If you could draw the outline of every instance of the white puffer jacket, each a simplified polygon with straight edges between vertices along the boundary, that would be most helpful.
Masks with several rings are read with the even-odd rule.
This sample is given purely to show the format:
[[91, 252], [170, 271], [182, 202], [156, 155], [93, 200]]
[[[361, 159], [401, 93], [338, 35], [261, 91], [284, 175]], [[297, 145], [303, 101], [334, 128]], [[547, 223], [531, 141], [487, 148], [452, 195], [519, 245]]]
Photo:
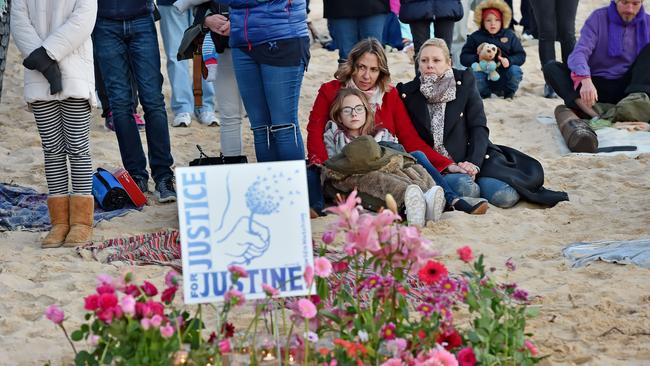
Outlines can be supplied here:
[[50, 95], [50, 86], [47, 80], [39, 71], [25, 69], [24, 80], [24, 94], [26, 103], [49, 100], [63, 100], [71, 97], [76, 98], [88, 99], [92, 106], [96, 106], [93, 60], [93, 47], [91, 39], [91, 34], [94, 27], [97, 11], [97, 0], [14, 0], [11, 4], [11, 34], [24, 59], [36, 49], [43, 46], [51, 58], [57, 60], [62, 76], [63, 91], [54, 95]]

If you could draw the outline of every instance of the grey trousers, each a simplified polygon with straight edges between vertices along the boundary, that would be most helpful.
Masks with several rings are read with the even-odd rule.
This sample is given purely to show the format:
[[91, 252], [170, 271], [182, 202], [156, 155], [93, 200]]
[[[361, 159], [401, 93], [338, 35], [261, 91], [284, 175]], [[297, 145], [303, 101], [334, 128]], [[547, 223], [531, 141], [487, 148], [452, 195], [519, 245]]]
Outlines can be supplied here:
[[221, 153], [225, 156], [237, 156], [242, 155], [242, 122], [244, 114], [244, 110], [240, 94], [235, 76], [232, 58], [232, 52], [230, 48], [226, 48], [219, 58], [217, 77], [214, 82], [217, 110], [220, 117], [220, 139]]

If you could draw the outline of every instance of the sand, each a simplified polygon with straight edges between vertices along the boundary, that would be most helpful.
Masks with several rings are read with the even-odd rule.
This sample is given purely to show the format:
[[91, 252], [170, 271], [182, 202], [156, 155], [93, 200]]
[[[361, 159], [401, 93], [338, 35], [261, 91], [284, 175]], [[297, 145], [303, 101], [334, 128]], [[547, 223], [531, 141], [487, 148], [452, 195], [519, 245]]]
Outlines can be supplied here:
[[[426, 228], [425, 233], [449, 261], [452, 269], [460, 268], [454, 259], [456, 248], [467, 244], [487, 255], [488, 264], [500, 268], [511, 256], [519, 267], [510, 277], [536, 297], [534, 303], [542, 308], [540, 316], [531, 322], [529, 328], [542, 353], [550, 355], [545, 364], [574, 365], [650, 365], [650, 273], [647, 269], [599, 262], [585, 268], [571, 269], [561, 255], [561, 249], [570, 242], [606, 239], [632, 239], [650, 236], [650, 155], [642, 153], [639, 157], [609, 156], [599, 157], [568, 155], [556, 126], [538, 123], [536, 116], [550, 116], [560, 100], [542, 98], [543, 78], [540, 71], [536, 41], [525, 41], [524, 45], [528, 54], [523, 81], [515, 99], [511, 101], [495, 98], [484, 101], [492, 141], [517, 148], [539, 159], [545, 168], [547, 188], [567, 191], [571, 199], [547, 210], [524, 202], [506, 210], [491, 207], [485, 216], [472, 216], [461, 213], [444, 213], [441, 221]], [[102, 273], [118, 275], [125, 267], [83, 260], [70, 248], [42, 250], [39, 243], [42, 233], [2, 232], [0, 239], [0, 365], [37, 365], [50, 361], [55, 365], [72, 363], [71, 351], [61, 332], [42, 315], [46, 306], [57, 302], [68, 312], [68, 326], [78, 326], [82, 316], [82, 297], [93, 291], [96, 275]], [[22, 68], [16, 47], [10, 47], [0, 110], [0, 150], [3, 181], [46, 190], [40, 141], [32, 115], [24, 109], [22, 94]], [[96, 225], [95, 240], [177, 227], [176, 205], [152, 203], [143, 210]], [[211, 155], [219, 152], [219, 128], [202, 126], [195, 122], [191, 128], [170, 128], [173, 153], [177, 166], [183, 166], [198, 155], [193, 145], [199, 142]], [[304, 78], [300, 103], [300, 117], [304, 135], [309, 112], [320, 84], [331, 79], [338, 55], [313, 45], [309, 69]], [[120, 161], [115, 135], [104, 128], [99, 111], [95, 111], [91, 132], [92, 152], [95, 166], [118, 168]], [[413, 69], [404, 53], [394, 52], [388, 55], [394, 82], [407, 81], [413, 77]], [[605, 0], [582, 0], [579, 6], [577, 24], [581, 25], [591, 10], [609, 3]], [[136, 267], [139, 279], [153, 278], [160, 285], [165, 267]], [[318, 29], [325, 29], [320, 1], [313, 1], [312, 17]], [[318, 238], [331, 218], [313, 220], [314, 236]], [[250, 133], [245, 131], [246, 155], [254, 157]], [[165, 96], [169, 103], [170, 88], [165, 81]]]

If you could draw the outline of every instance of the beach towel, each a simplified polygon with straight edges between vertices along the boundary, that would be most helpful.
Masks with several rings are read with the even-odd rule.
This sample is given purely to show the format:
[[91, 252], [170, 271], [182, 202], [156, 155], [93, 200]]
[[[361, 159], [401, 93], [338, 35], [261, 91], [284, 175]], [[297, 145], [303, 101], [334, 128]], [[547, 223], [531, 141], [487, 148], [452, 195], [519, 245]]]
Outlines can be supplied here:
[[158, 232], [142, 234], [134, 236], [110, 239], [100, 242], [94, 242], [82, 247], [75, 248], [77, 252], [82, 258], [96, 260], [102, 263], [124, 262], [133, 265], [154, 265], [169, 266], [180, 272], [182, 271], [180, 240], [179, 234], [177, 230], [162, 230]]
[[[47, 231], [51, 228], [46, 199], [48, 195], [44, 193], [40, 193], [31, 188], [10, 184], [0, 183], [0, 231], [30, 231], [34, 232]], [[137, 208], [130, 204], [122, 209], [110, 211], [106, 211], [98, 207], [95, 208], [94, 217], [95, 225], [102, 220], [109, 220], [115, 217], [122, 216]]]
[[601, 260], [607, 262], [621, 264], [634, 264], [643, 267], [650, 268], [650, 237], [641, 239], [622, 241], [608, 241], [608, 240], [592, 242], [578, 242], [570, 244], [562, 250], [562, 254], [570, 261], [573, 268], [585, 266], [596, 260]]

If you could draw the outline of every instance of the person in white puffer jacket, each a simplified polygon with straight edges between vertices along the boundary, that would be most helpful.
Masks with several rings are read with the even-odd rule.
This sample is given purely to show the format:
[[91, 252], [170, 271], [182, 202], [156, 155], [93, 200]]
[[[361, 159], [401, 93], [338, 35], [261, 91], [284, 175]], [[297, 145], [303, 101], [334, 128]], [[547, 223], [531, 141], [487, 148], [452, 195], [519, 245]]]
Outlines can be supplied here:
[[[24, 96], [29, 109], [33, 112], [42, 143], [48, 189], [48, 206], [52, 228], [42, 242], [42, 248], [82, 245], [90, 241], [92, 234], [94, 199], [92, 195], [92, 164], [89, 145], [90, 119], [91, 108], [96, 104], [91, 34], [95, 23], [97, 8], [97, 0], [13, 0], [11, 6], [11, 33], [24, 61]], [[68, 188], [70, 179], [73, 189]]]

